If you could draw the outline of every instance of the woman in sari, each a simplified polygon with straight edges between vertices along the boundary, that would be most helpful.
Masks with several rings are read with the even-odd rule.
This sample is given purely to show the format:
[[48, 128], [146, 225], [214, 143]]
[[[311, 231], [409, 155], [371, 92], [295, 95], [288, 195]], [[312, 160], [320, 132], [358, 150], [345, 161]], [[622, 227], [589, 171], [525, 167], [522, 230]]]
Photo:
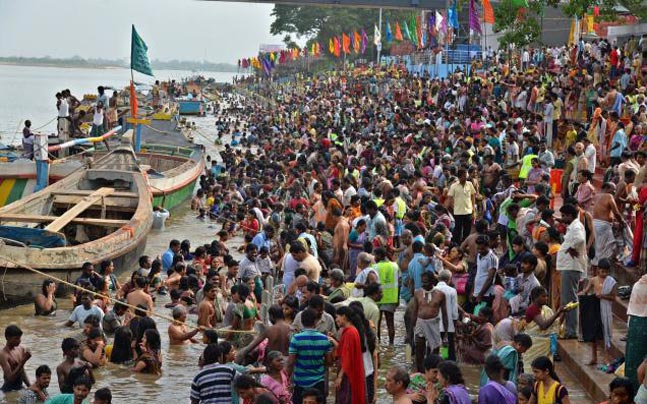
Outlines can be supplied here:
[[452, 361], [443, 361], [438, 366], [438, 379], [442, 388], [440, 394], [433, 394], [437, 389], [432, 389], [431, 400], [428, 400], [428, 403], [443, 404], [471, 404], [471, 398], [465, 386], [465, 382], [460, 369], [456, 363]]
[[[265, 400], [260, 402], [270, 402], [275, 404], [279, 404], [280, 402], [271, 390], [260, 384], [252, 377], [248, 375], [240, 375], [233, 384], [239, 397], [243, 399], [242, 404], [252, 404], [258, 402], [261, 397]], [[232, 403], [237, 401], [232, 400]]]
[[505, 379], [503, 375], [505, 369], [503, 363], [497, 355], [489, 355], [485, 361], [485, 366], [484, 370], [489, 379], [487, 383], [479, 389], [478, 398], [478, 404], [516, 404], [517, 399], [516, 388], [515, 384]]
[[159, 333], [156, 329], [147, 329], [140, 343], [140, 347], [142, 352], [136, 360], [132, 371], [139, 373], [144, 373], [157, 375], [161, 375], [162, 360], [161, 351], [161, 341]]
[[291, 402], [290, 379], [284, 367], [284, 359], [280, 351], [270, 351], [266, 357], [266, 363], [267, 373], [261, 377], [261, 384], [274, 394], [281, 404], [287, 404]]
[[530, 365], [534, 359], [543, 356], [551, 357], [551, 338], [557, 338], [558, 326], [556, 321], [565, 310], [562, 306], [555, 312], [547, 305], [548, 299], [547, 291], [542, 286], [537, 286], [531, 292], [531, 303], [526, 311], [526, 325], [523, 331], [531, 337], [532, 341], [532, 346], [524, 353], [524, 372], [529, 374], [532, 370]]
[[465, 363], [481, 365], [484, 363], [486, 357], [493, 345], [493, 337], [494, 327], [492, 321], [493, 312], [491, 308], [487, 307], [482, 307], [477, 316], [471, 316], [473, 321], [478, 324], [472, 333], [465, 337], [462, 347], [462, 359]]
[[349, 307], [340, 307], [337, 311], [335, 320], [337, 325], [341, 331], [341, 336], [339, 341], [336, 345], [336, 350], [339, 361], [338, 375], [334, 384], [336, 391], [336, 404], [366, 404], [366, 383], [364, 370], [362, 353], [365, 349], [365, 342], [360, 333], [363, 333], [363, 326], [354, 311]]

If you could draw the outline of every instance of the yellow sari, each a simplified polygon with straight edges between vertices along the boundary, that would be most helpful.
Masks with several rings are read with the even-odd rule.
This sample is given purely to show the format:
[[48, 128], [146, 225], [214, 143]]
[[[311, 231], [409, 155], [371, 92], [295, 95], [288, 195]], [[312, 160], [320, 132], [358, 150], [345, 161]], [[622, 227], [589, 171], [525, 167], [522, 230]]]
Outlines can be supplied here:
[[[524, 326], [520, 331], [529, 335], [532, 340], [532, 347], [527, 350], [523, 355], [524, 369], [524, 373], [532, 373], [531, 364], [534, 359], [541, 356], [548, 356], [552, 361], [550, 345], [550, 338], [551, 334], [557, 334], [560, 326], [556, 320], [550, 327], [545, 330], [541, 330], [539, 326], [533, 321]], [[554, 314], [554, 312], [549, 306], [544, 305], [541, 310], [541, 315], [544, 320], [551, 318]]]

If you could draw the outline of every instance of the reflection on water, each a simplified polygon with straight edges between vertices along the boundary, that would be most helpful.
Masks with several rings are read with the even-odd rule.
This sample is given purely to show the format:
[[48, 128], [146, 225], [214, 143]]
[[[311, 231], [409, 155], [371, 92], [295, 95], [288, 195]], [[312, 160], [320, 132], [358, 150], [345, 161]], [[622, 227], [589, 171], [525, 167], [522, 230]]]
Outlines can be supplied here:
[[[127, 368], [111, 364], [95, 371], [97, 383], [93, 389], [110, 386], [116, 403], [152, 402], [185, 403], [189, 401], [189, 393], [191, 380], [198, 370], [198, 359], [204, 347], [202, 344], [169, 347], [167, 330], [169, 322], [162, 318], [155, 318], [162, 339], [163, 357], [163, 374], [159, 377], [148, 375], [134, 374]], [[64, 328], [63, 324], [69, 316], [72, 307], [69, 300], [59, 301], [59, 309], [54, 317], [34, 317], [32, 304], [0, 311], [0, 326], [3, 330], [7, 324], [18, 324], [23, 330], [23, 345], [31, 349], [32, 355], [26, 366], [27, 373], [33, 382], [35, 369], [42, 364], [46, 364], [55, 371], [56, 366], [64, 359], [60, 346], [64, 337], [79, 335], [80, 330]], [[148, 239], [146, 254], [155, 257], [162, 254], [168, 247], [168, 242], [173, 238], [181, 240], [186, 239], [191, 240], [193, 248], [202, 244], [211, 242], [222, 225], [206, 221], [198, 221], [186, 205], [174, 211], [167, 223], [166, 232], [152, 232]], [[405, 364], [404, 336], [398, 332], [404, 330], [403, 310], [396, 312], [396, 334], [395, 347], [380, 346], [380, 359], [378, 403], [391, 403], [392, 399], [383, 388], [386, 373], [391, 367]], [[213, 117], [212, 118], [195, 119], [203, 134], [211, 134], [215, 133]], [[169, 296], [157, 296], [155, 304], [157, 312], [170, 316], [170, 310], [164, 308], [164, 304], [170, 301]], [[478, 368], [461, 366], [468, 382], [478, 383]], [[0, 391], [0, 403], [14, 403], [17, 399], [17, 392], [5, 396]], [[238, 237], [228, 242], [232, 254], [236, 256], [235, 248], [243, 241]], [[59, 392], [55, 374], [48, 392], [53, 395]], [[128, 279], [130, 271], [126, 270], [120, 275], [123, 282]], [[217, 156], [212, 145], [206, 145], [212, 156]], [[196, 136], [196, 142], [205, 143], [203, 136]], [[477, 391], [477, 385], [469, 385], [471, 393]], [[189, 318], [197, 321], [197, 316], [193, 315]], [[386, 338], [386, 330], [383, 330], [384, 342]]]

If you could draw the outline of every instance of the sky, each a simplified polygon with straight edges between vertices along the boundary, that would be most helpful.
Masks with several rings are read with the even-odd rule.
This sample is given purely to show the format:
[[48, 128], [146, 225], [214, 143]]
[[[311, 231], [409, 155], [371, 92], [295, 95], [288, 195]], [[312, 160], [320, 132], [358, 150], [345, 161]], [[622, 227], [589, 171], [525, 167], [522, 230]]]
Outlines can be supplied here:
[[234, 63], [240, 58], [252, 56], [258, 52], [259, 44], [282, 44], [281, 37], [271, 36], [270, 31], [272, 5], [265, 4], [186, 0], [0, 0], [0, 56], [52, 57], [63, 58], [77, 55], [86, 58], [120, 59], [130, 57], [130, 46], [131, 24], [135, 24], [136, 29], [149, 47], [149, 59], [172, 60], [170, 59]]

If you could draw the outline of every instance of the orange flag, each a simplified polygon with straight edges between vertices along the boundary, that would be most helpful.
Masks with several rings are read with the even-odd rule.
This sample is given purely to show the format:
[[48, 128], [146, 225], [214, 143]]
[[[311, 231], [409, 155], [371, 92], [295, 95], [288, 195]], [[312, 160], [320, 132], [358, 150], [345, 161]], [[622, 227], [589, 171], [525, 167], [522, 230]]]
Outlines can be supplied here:
[[350, 52], [350, 37], [345, 33], [343, 33], [342, 38], [342, 47], [343, 51], [345, 54], [349, 54]]
[[361, 36], [356, 30], [353, 35], [354, 36], [353, 45], [354, 50], [356, 54], [358, 54], [360, 50], [361, 38]]
[[490, 2], [490, 0], [483, 0], [483, 19], [484, 23], [494, 24], [495, 22], [494, 10]]
[[135, 89], [133, 81], [131, 79], [130, 84], [130, 107], [131, 117], [136, 118], [137, 118], [138, 106], [137, 98]]
[[401, 29], [398, 21], [396, 21], [395, 28], [395, 39], [398, 41], [403, 41], [403, 37]]
[[340, 57], [340, 42], [338, 37], [334, 37], [334, 54], [336, 57]]

